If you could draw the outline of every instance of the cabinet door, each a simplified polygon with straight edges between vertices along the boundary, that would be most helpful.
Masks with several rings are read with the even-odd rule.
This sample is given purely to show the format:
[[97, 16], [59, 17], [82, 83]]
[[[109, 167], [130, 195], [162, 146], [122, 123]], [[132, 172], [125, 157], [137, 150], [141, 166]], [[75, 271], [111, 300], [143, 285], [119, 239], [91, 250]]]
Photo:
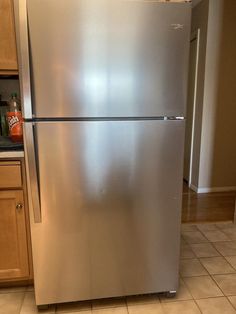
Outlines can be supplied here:
[[1, 0], [0, 3], [0, 72], [8, 70], [14, 71], [18, 70], [17, 69], [16, 44], [15, 39], [14, 20], [13, 15], [13, 5], [12, 0]]
[[26, 278], [29, 274], [28, 253], [27, 246], [26, 230], [25, 221], [25, 214], [23, 198], [23, 191], [11, 191], [0, 191], [0, 261], [0, 279]]

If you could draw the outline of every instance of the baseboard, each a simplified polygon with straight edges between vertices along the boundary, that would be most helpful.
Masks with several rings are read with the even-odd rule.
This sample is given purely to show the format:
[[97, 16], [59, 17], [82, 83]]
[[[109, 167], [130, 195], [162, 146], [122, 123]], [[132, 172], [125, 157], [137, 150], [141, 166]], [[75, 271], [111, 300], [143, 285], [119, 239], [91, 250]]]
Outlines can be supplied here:
[[225, 192], [236, 191], [236, 186], [219, 187], [211, 187], [203, 188], [199, 188], [191, 184], [190, 187], [191, 189], [197, 193], [208, 193], [221, 192]]
[[190, 183], [190, 188], [197, 193], [198, 193], [198, 189], [195, 185], [191, 184]]

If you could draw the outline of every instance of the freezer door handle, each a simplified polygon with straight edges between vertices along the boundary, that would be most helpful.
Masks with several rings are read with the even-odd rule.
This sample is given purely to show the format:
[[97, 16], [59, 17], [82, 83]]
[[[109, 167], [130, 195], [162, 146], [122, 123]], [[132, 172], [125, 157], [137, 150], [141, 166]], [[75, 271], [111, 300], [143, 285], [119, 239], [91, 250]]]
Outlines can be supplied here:
[[27, 122], [28, 123], [24, 123], [25, 143], [27, 155], [28, 163], [28, 169], [29, 173], [30, 185], [29, 183], [30, 188], [32, 203], [35, 223], [41, 223], [41, 210], [39, 192], [39, 185], [37, 168], [35, 147], [34, 132], [34, 128], [33, 123]]

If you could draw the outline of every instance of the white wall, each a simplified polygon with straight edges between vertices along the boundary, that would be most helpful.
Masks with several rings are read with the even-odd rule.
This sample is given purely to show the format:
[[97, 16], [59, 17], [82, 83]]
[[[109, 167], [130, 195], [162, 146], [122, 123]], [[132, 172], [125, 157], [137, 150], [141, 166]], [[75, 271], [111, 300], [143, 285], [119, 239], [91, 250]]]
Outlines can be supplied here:
[[212, 186], [211, 182], [213, 167], [214, 141], [215, 139], [216, 117], [217, 91], [219, 79], [220, 51], [221, 47], [222, 35], [223, 13], [223, 0], [209, 0], [208, 26], [207, 35], [206, 60], [205, 67], [204, 95], [203, 104], [203, 114], [202, 127], [201, 144], [200, 157], [199, 180], [199, 186], [200, 188]]
[[208, 22], [208, 14], [209, 0], [202, 0], [192, 11], [192, 25], [191, 29], [192, 33], [193, 33], [200, 28], [200, 45], [199, 54], [198, 75], [197, 86], [196, 103], [195, 126], [195, 131], [193, 141], [193, 148], [192, 171], [192, 184], [196, 187], [198, 187], [199, 181], [199, 171], [200, 157], [201, 143], [202, 121], [203, 102], [204, 94], [205, 67], [206, 53], [207, 36]]

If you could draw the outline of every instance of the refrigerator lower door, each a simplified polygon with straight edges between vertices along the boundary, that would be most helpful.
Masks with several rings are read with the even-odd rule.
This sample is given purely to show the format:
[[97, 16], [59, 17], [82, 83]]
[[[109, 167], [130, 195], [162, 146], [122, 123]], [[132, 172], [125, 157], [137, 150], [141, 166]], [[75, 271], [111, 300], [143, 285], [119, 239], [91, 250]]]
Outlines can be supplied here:
[[37, 144], [41, 211], [41, 223], [36, 223], [31, 209], [31, 222], [36, 300], [37, 305], [118, 296], [176, 290], [178, 285], [179, 247], [181, 207], [182, 173], [184, 121], [147, 121], [108, 121], [42, 122], [36, 123], [36, 140]]

